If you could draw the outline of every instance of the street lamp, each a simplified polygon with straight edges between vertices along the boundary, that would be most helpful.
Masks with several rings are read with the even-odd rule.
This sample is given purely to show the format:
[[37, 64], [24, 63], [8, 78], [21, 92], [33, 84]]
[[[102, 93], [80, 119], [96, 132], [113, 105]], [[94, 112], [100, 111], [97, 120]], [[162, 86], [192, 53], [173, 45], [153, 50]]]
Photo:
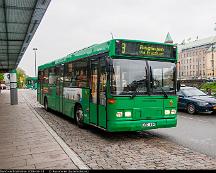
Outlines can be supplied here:
[[37, 48], [33, 48], [35, 55], [35, 78], [36, 76], [36, 52], [38, 49]]

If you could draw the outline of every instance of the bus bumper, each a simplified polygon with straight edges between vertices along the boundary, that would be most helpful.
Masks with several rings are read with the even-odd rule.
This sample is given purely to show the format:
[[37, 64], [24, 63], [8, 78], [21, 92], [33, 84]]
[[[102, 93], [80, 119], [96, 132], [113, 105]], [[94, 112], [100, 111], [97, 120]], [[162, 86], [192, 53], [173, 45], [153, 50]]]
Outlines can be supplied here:
[[176, 118], [168, 119], [151, 120], [147, 120], [131, 121], [108, 121], [107, 128], [108, 126], [107, 131], [113, 132], [126, 131], [143, 131], [152, 129], [163, 128], [176, 127], [177, 123], [177, 118], [175, 117]]

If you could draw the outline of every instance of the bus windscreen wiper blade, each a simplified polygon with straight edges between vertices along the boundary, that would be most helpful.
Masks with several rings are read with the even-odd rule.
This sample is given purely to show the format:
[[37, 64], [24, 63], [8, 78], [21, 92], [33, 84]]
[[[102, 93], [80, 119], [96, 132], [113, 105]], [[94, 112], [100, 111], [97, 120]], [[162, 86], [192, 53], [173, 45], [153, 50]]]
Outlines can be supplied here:
[[132, 93], [131, 98], [132, 99], [136, 96], [137, 92], [136, 90]]
[[168, 98], [168, 96], [166, 92], [164, 91], [162, 87], [160, 87], [160, 88], [163, 93], [165, 98]]

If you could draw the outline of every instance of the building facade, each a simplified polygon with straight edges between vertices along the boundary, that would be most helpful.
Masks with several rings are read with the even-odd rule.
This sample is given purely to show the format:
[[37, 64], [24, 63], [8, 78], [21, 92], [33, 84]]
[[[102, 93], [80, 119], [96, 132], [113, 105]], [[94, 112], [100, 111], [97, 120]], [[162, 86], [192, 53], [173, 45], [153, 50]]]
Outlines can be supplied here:
[[199, 79], [210, 79], [214, 77], [216, 77], [216, 36], [212, 37], [210, 37], [203, 39], [193, 41], [193, 42], [178, 44], [178, 62], [177, 66], [178, 72], [178, 79], [184, 80]]

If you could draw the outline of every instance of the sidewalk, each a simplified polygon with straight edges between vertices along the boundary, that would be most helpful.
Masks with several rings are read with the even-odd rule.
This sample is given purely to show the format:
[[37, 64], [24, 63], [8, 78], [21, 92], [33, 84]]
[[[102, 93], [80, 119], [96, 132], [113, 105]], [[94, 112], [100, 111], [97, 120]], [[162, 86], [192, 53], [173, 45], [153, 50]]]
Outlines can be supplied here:
[[3, 90], [0, 95], [0, 169], [79, 169], [79, 166], [76, 165], [71, 157], [70, 151], [65, 150], [65, 143], [61, 141], [62, 145], [58, 143], [60, 143], [47, 128], [45, 124], [40, 120], [23, 98], [18, 95], [19, 99], [19, 105], [10, 105], [10, 91]]

